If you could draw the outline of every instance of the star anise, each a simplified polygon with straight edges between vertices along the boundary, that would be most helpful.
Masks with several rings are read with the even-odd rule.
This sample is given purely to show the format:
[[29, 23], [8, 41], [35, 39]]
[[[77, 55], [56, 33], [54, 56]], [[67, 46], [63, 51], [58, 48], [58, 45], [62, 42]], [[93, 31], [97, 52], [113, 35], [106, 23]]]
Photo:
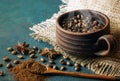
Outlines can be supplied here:
[[16, 44], [16, 48], [20, 53], [24, 54], [28, 54], [29, 50], [30, 52], [29, 44], [26, 44], [26, 42], [20, 43], [19, 41], [17, 45]]
[[52, 59], [61, 54], [53, 49], [49, 50], [51, 49], [45, 48], [44, 48], [42, 52], [39, 54], [48, 56], [49, 59]]

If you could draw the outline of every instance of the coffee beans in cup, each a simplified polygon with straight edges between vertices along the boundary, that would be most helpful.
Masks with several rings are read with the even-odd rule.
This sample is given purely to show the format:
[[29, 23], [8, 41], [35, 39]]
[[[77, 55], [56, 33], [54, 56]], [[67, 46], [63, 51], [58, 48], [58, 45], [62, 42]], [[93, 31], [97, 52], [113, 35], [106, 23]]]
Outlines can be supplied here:
[[83, 14], [77, 14], [72, 16], [71, 16], [67, 18], [64, 18], [61, 24], [62, 28], [68, 31], [72, 32], [87, 33], [95, 32], [103, 28], [105, 23], [101, 20], [93, 18], [92, 19], [92, 14], [91, 17], [87, 17], [82, 15]]

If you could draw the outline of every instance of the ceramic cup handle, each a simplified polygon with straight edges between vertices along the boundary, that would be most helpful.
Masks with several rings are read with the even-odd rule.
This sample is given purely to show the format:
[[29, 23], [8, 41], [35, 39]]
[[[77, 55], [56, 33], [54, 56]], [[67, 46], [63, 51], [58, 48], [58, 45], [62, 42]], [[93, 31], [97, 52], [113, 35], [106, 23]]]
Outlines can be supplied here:
[[115, 38], [111, 35], [104, 35], [100, 37], [99, 37], [96, 43], [96, 47], [97, 51], [96, 50], [95, 54], [100, 56], [104, 56], [108, 55], [111, 50], [115, 47], [116, 43], [116, 42]]

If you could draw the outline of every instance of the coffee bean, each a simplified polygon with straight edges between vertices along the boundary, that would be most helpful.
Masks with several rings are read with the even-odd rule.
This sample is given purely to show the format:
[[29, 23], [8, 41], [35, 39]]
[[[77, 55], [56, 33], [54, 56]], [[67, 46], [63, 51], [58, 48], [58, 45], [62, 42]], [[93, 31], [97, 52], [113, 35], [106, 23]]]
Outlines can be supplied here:
[[81, 19], [79, 18], [81, 17], [78, 13], [77, 18], [77, 19]]
[[80, 65], [77, 63], [74, 64], [75, 67], [79, 67]]
[[15, 55], [17, 54], [17, 50], [16, 52], [15, 50], [11, 52], [14, 56]]
[[64, 59], [61, 59], [60, 62], [62, 65], [65, 65], [66, 63]]
[[45, 62], [45, 59], [43, 58], [40, 59], [41, 62]]
[[7, 50], [11, 52], [11, 51], [15, 50], [11, 47], [8, 47]]
[[58, 69], [57, 65], [55, 65], [54, 64], [53, 69]]
[[12, 68], [14, 66], [10, 63], [9, 63], [5, 66], [8, 68]]
[[0, 76], [4, 76], [4, 72], [2, 71], [0, 71]]
[[68, 61], [65, 63], [69, 66], [73, 65], [72, 64], [72, 63]]
[[33, 49], [29, 51], [29, 54], [35, 53], [35, 50]]
[[80, 69], [80, 67], [75, 67], [75, 71], [79, 71]]
[[50, 59], [49, 62], [51, 64], [55, 64], [54, 60], [52, 59]]
[[52, 68], [53, 66], [51, 64], [47, 64], [47, 67]]
[[66, 69], [65, 66], [61, 66], [60, 70], [65, 70]]
[[0, 67], [4, 66], [2, 65], [4, 64], [0, 63]]
[[37, 46], [33, 46], [34, 51], [35, 50], [38, 50], [38, 47]]
[[36, 58], [35, 54], [34, 53], [30, 55], [30, 58]]
[[14, 60], [13, 63], [15, 64], [19, 64], [21, 62], [18, 60]]
[[65, 59], [69, 59], [69, 57], [64, 55], [63, 58]]
[[6, 55], [3, 59], [4, 61], [9, 62], [10, 60], [11, 59], [7, 56]]
[[29, 47], [29, 44], [25, 44], [25, 47]]
[[21, 55], [16, 56], [20, 59], [24, 59], [25, 58]]

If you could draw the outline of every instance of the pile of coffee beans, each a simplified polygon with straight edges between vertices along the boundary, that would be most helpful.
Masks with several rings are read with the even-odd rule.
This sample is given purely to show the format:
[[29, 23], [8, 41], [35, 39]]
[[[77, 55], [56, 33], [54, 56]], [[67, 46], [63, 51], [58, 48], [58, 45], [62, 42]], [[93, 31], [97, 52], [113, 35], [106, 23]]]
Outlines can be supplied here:
[[81, 14], [74, 14], [76, 15], [66, 18], [64, 18], [61, 23], [62, 28], [68, 31], [72, 32], [87, 33], [95, 32], [103, 28], [104, 26], [104, 25], [103, 21], [102, 21], [98, 19], [92, 18], [92, 14], [91, 17], [85, 17], [87, 16], [83, 17], [85, 16]]

